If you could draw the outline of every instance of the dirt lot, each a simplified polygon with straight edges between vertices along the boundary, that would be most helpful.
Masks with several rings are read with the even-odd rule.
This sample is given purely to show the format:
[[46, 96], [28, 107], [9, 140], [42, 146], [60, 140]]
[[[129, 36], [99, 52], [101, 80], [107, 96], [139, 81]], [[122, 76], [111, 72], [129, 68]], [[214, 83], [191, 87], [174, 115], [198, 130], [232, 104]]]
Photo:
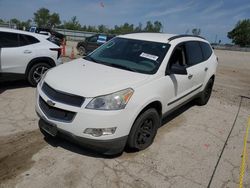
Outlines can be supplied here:
[[[33, 187], [39, 188], [44, 187], [129, 187], [142, 188], [153, 187], [185, 187], [190, 188], [207, 187], [211, 180], [211, 187], [222, 188], [238, 186], [244, 135], [246, 130], [247, 120], [250, 114], [250, 100], [238, 97], [242, 95], [250, 97], [250, 53], [243, 52], [215, 51], [219, 58], [219, 64], [213, 94], [207, 106], [199, 107], [191, 103], [185, 106], [166, 119], [163, 126], [159, 129], [155, 141], [151, 147], [144, 151], [133, 153], [125, 153], [113, 158], [106, 158], [69, 143], [60, 139], [49, 139], [45, 140], [38, 130], [38, 118], [35, 113], [34, 108], [35, 89], [30, 87], [24, 82], [1, 83], [0, 92], [0, 187], [18, 187], [22, 188]], [[245, 187], [250, 187], [250, 160], [248, 160], [244, 180]], [[242, 101], [238, 116], [222, 156], [220, 156], [223, 147], [233, 125], [241, 99]], [[250, 136], [248, 142], [248, 157], [250, 154]], [[214, 167], [219, 159], [218, 167]]]

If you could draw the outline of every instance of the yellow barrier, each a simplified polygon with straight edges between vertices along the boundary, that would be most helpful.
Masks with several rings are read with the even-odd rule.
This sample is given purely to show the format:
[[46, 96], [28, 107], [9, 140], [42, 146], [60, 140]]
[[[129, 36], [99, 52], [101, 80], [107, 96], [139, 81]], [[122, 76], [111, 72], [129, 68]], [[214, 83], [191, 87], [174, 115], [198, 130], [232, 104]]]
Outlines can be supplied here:
[[245, 172], [245, 168], [247, 157], [247, 144], [248, 134], [250, 127], [250, 118], [249, 116], [248, 124], [247, 126], [245, 135], [244, 140], [244, 145], [242, 153], [242, 158], [240, 170], [240, 177], [239, 184], [239, 188], [243, 188], [243, 181]]

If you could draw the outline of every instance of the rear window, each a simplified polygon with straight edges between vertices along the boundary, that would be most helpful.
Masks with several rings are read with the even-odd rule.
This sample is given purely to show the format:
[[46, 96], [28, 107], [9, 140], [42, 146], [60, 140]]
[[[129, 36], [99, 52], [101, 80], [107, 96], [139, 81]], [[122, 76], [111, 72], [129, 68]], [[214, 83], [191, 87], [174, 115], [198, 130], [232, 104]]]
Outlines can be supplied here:
[[27, 35], [14, 33], [4, 32], [0, 32], [0, 47], [6, 48], [15, 47], [23, 46], [32, 44], [40, 42], [39, 40], [34, 37]]
[[199, 46], [199, 42], [195, 41], [188, 41], [190, 42], [186, 42], [185, 44], [187, 59], [187, 65], [190, 66], [195, 65], [203, 61], [203, 56], [200, 45]]
[[209, 56], [210, 57], [212, 53], [212, 49], [211, 49], [210, 45], [204, 42], [200, 42], [201, 47], [204, 59], [205, 62], [208, 58], [209, 60]]
[[27, 35], [19, 34], [19, 46], [23, 46], [33, 44], [40, 42], [39, 40], [32, 36]]
[[18, 39], [18, 34], [14, 33], [2, 32], [0, 32], [0, 47], [17, 47], [19, 46]]

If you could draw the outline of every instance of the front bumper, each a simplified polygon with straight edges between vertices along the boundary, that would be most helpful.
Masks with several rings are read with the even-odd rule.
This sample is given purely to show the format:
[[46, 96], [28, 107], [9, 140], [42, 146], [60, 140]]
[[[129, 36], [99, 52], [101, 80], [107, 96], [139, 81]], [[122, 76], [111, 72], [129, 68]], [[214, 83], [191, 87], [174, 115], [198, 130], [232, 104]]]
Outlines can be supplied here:
[[[127, 140], [127, 136], [120, 137], [120, 138], [105, 140], [98, 140], [90, 139], [82, 137], [77, 136], [71, 133], [64, 130], [60, 129], [56, 127], [57, 131], [56, 137], [57, 136], [58, 136], [83, 147], [91, 150], [100, 153], [107, 155], [111, 155], [118, 154], [122, 152], [126, 144]], [[39, 125], [40, 129], [43, 129], [44, 124], [47, 124], [47, 126], [50, 126], [48, 122], [45, 121], [41, 118], [39, 122]]]
[[[79, 143], [83, 146], [93, 149], [105, 154], [112, 154], [121, 152], [124, 148], [126, 144], [127, 138], [134, 120], [133, 119], [133, 111], [124, 109], [116, 111], [106, 111], [86, 109], [85, 107], [91, 99], [86, 99], [81, 107], [76, 107], [65, 104], [56, 101], [54, 107], [59, 109], [66, 110], [76, 113], [72, 121], [68, 122], [52, 119], [45, 114], [42, 109], [39, 102], [39, 98], [42, 98], [45, 102], [51, 99], [42, 91], [40, 84], [37, 88], [36, 105], [36, 111], [39, 117], [49, 124], [56, 125], [56, 128], [59, 135], [65, 138], [74, 142]], [[108, 128], [110, 127], [116, 127], [115, 133], [111, 135], [104, 135], [99, 137], [95, 137], [91, 135], [83, 133], [86, 128]]]

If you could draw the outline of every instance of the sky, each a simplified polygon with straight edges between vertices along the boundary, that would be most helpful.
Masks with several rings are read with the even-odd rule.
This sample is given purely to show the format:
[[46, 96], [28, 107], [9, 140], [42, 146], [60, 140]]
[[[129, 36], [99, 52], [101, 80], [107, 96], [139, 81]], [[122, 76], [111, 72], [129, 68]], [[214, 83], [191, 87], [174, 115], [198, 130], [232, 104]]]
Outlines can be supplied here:
[[144, 26], [147, 21], [161, 21], [164, 27], [162, 32], [177, 34], [191, 33], [193, 28], [201, 28], [201, 35], [211, 42], [215, 42], [216, 39], [222, 41], [222, 43], [230, 43], [230, 41], [227, 37], [227, 32], [232, 30], [238, 21], [244, 19], [250, 19], [250, 0], [171, 0], [101, 0], [103, 1], [97, 0], [0, 0], [0, 18], [6, 20], [13, 18], [17, 18], [23, 21], [34, 17], [33, 13], [43, 6], [53, 12], [59, 13], [61, 21], [69, 20], [75, 15], [82, 25], [98, 25], [102, 24], [111, 27], [123, 24], [127, 22], [131, 24], [137, 25], [141, 22]]

